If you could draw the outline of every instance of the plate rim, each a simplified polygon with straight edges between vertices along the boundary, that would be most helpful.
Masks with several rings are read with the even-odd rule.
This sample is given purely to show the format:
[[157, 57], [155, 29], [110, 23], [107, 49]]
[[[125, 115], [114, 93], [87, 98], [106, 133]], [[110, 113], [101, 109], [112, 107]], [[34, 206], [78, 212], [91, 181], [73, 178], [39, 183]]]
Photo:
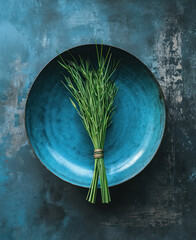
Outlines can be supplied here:
[[[130, 180], [140, 174], [149, 164], [153, 159], [157, 153], [159, 149], [163, 139], [166, 127], [166, 102], [164, 93], [159, 82], [154, 75], [148, 66], [144, 63], [137, 57], [133, 54], [128, 51], [116, 46], [100, 43], [102, 44], [97, 43], [93, 44], [94, 43], [88, 43], [90, 44], [85, 44], [77, 45], [73, 47], [67, 49], [59, 54], [61, 55], [64, 53], [76, 48], [88, 46], [95, 46], [95, 45], [99, 46], [103, 45], [103, 47], [114, 48], [115, 48], [124, 52], [130, 55], [135, 58], [135, 59], [146, 67], [146, 69], [152, 77], [158, 88], [160, 94], [163, 101], [164, 113], [164, 125], [162, 135], [158, 146], [156, 150], [151, 158], [146, 165], [141, 168], [137, 173], [118, 183], [113, 184], [108, 186], [111, 187], [117, 186]], [[53, 58], [46, 64], [44, 66], [39, 72], [36, 77], [33, 81], [29, 90], [28, 91], [25, 104], [24, 115], [25, 130], [28, 141], [34, 154], [45, 168], [54, 175], [65, 182], [66, 182], [75, 186], [81, 187], [84, 188], [88, 188], [91, 186], [86, 186], [74, 183], [64, 179], [63, 178], [59, 176], [47, 167], [38, 156], [35, 151], [31, 142], [30, 139], [27, 128], [26, 118], [26, 114], [27, 104], [31, 91], [36, 81], [41, 73], [50, 63], [56, 59], [58, 55], [57, 55]]]

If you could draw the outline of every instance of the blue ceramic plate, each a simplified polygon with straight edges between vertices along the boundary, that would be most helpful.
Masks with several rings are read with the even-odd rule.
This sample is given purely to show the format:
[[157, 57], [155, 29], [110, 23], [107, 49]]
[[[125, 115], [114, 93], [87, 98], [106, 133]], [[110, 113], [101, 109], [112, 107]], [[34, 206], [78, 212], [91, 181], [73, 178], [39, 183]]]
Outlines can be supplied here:
[[[151, 160], [155, 154], [160, 144], [163, 135], [165, 124], [165, 107], [163, 94], [158, 83], [153, 75], [147, 67], [139, 60], [131, 54], [116, 47], [111, 47], [111, 51], [115, 59], [121, 61], [116, 77], [116, 83], [119, 89], [116, 99], [117, 110], [113, 117], [113, 124], [108, 128], [104, 150], [105, 162], [109, 186], [113, 186], [121, 183], [133, 177], [141, 171]], [[28, 137], [36, 155], [47, 168], [58, 177], [73, 184], [85, 187], [89, 187], [93, 174], [94, 164], [93, 153], [94, 149], [78, 115], [69, 100], [70, 95], [61, 82], [63, 79], [64, 70], [57, 62], [58, 56], [46, 65], [34, 82], [27, 99], [25, 115], [26, 129]], [[83, 45], [71, 49], [61, 54], [64, 59], [70, 59], [70, 53], [77, 58], [79, 54], [84, 59], [88, 58], [96, 62], [96, 56], [95, 45]], [[104, 52], [108, 50], [109, 46], [104, 45]]]

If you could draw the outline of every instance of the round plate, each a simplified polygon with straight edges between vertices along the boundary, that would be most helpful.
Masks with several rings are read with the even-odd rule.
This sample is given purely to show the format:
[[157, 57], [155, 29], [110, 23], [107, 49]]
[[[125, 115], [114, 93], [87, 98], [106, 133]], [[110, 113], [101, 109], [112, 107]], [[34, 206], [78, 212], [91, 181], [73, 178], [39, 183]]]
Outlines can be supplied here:
[[[104, 149], [104, 158], [109, 186], [117, 185], [133, 177], [137, 174], [148, 164], [155, 154], [160, 144], [163, 134], [165, 126], [165, 106], [163, 94], [159, 85], [155, 78], [148, 68], [139, 60], [128, 52], [115, 47], [111, 47], [112, 56], [117, 60], [121, 60], [119, 68], [118, 68], [115, 81], [119, 89], [116, 99], [117, 110], [113, 117], [113, 122], [107, 131]], [[69, 100], [70, 94], [60, 81], [63, 80], [64, 69], [57, 63], [58, 56], [44, 67], [34, 82], [29, 94], [26, 105], [25, 116], [26, 129], [28, 137], [36, 155], [47, 168], [58, 177], [73, 184], [85, 187], [89, 187], [92, 179], [94, 167], [93, 150], [93, 146], [83, 126], [79, 116]], [[73, 48], [61, 54], [64, 59], [70, 59], [72, 54], [76, 59], [79, 55], [84, 59], [88, 58], [92, 61], [96, 61], [96, 55], [95, 44], [90, 45], [84, 45]], [[108, 51], [109, 46], [104, 45], [103, 50], [104, 52]]]

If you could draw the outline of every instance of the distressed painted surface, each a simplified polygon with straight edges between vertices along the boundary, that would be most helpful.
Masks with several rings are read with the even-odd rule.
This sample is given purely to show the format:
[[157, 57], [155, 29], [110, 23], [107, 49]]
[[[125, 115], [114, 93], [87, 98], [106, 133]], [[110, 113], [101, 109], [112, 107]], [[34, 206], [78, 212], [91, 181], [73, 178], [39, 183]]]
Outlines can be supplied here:
[[[94, 0], [56, 1], [36, 0], [9, 0], [0, 2], [0, 92], [0, 198], [0, 239], [115, 239], [132, 239], [136, 240], [151, 239], [195, 239], [196, 231], [196, 197], [195, 130], [196, 126], [195, 121], [195, 26], [194, 22], [196, 5], [194, 0], [175, 1], [171, 0], [162, 1]], [[24, 126], [24, 107], [28, 91], [34, 79], [44, 65], [56, 55], [56, 48], [60, 52], [76, 45], [95, 42], [95, 40], [120, 47], [131, 52], [141, 59], [154, 73], [161, 85], [165, 94], [167, 107], [167, 126], [162, 145], [151, 164], [139, 175], [132, 180], [117, 187], [111, 188], [113, 203], [107, 207], [100, 204], [93, 206], [85, 202], [86, 190], [71, 185], [62, 181], [46, 170], [32, 152], [28, 143]]]

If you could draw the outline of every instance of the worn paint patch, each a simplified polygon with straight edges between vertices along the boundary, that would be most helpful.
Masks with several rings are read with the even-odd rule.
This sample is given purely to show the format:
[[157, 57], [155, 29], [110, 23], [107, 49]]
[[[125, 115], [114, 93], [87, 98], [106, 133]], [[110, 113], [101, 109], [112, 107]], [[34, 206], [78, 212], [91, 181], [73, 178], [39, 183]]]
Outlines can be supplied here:
[[170, 98], [171, 103], [172, 103], [174, 107], [177, 103], [182, 103], [182, 91], [183, 87], [182, 74], [182, 30], [179, 26], [178, 20], [175, 17], [168, 20], [166, 26], [159, 32], [158, 39], [156, 46], [158, 61], [158, 69], [159, 79], [165, 93], [166, 99]]
[[[8, 135], [11, 136], [11, 140], [10, 144], [6, 147], [6, 157], [10, 157], [18, 151], [21, 147], [26, 145], [27, 143], [26, 134], [24, 124], [24, 110], [26, 99], [24, 98], [23, 97], [21, 101], [19, 101], [19, 97], [18, 90], [21, 90], [24, 86], [24, 75], [22, 72], [23, 67], [24, 69], [25, 64], [21, 62], [21, 58], [17, 58], [13, 63], [11, 63], [12, 67], [15, 71], [12, 75], [12, 80], [8, 89], [7, 93], [8, 98], [4, 103], [4, 111], [3, 115], [5, 124], [4, 123], [4, 127], [0, 133], [0, 142], [2, 142], [3, 137], [8, 137]], [[15, 125], [16, 118], [17, 115], [18, 121], [17, 125], [16, 123]]]

